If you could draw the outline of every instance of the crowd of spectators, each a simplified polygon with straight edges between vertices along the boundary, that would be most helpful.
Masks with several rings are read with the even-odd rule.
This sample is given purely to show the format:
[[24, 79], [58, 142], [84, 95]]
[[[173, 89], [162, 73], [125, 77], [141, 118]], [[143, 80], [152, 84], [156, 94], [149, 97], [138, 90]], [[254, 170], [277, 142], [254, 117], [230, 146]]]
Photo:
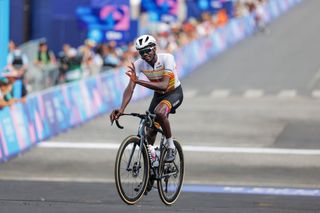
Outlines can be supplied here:
[[[98, 44], [92, 40], [86, 39], [81, 47], [73, 47], [69, 44], [64, 44], [61, 51], [55, 55], [48, 46], [45, 40], [39, 42], [35, 60], [36, 61], [30, 62], [25, 54], [17, 47], [13, 41], [10, 41], [9, 46], [8, 65], [0, 78], [0, 108], [14, 103], [18, 101], [24, 101], [28, 92], [33, 92], [38, 91], [60, 84], [79, 80], [86, 77], [113, 70], [122, 66], [126, 66], [139, 57], [135, 49], [133, 41], [127, 44], [118, 44], [114, 41]], [[229, 18], [225, 10], [221, 10], [215, 14], [203, 13], [200, 19], [191, 18], [183, 23], [161, 23], [157, 26], [156, 30], [151, 32], [157, 39], [159, 51], [173, 52], [179, 48], [198, 38], [210, 35], [219, 27], [227, 23]], [[240, 17], [251, 13], [255, 14], [255, 20], [258, 28], [264, 28], [263, 6], [267, 0], [239, 0], [235, 2], [234, 13], [234, 17]], [[18, 100], [13, 98], [13, 83], [19, 80], [23, 85], [20, 93], [22, 98]], [[28, 65], [33, 62], [33, 75], [28, 75]]]
[[266, 32], [267, 32], [266, 25], [266, 16], [263, 9], [266, 4], [269, 1], [267, 0], [237, 0], [235, 6], [235, 11], [234, 13], [235, 17], [239, 17], [248, 15], [249, 14], [253, 14], [257, 31]]

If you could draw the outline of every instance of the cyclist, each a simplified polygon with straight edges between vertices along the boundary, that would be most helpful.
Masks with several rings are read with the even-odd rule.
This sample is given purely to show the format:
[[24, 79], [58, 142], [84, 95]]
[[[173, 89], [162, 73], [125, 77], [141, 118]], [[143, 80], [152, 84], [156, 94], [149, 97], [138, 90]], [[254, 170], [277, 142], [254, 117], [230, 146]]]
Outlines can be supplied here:
[[[156, 39], [150, 35], [142, 35], [136, 39], [135, 46], [141, 57], [129, 66], [128, 67], [129, 69], [126, 73], [130, 78], [129, 84], [125, 90], [123, 96], [121, 107], [118, 109], [113, 110], [110, 116], [111, 123], [119, 118], [119, 117], [124, 111], [131, 99], [136, 84], [146, 87], [155, 91], [151, 102], [149, 108], [150, 113], [156, 114], [156, 120], [160, 125], [166, 138], [166, 145], [168, 149], [165, 159], [166, 162], [172, 162], [175, 158], [175, 148], [171, 132], [170, 123], [168, 119], [169, 112], [175, 113], [175, 111], [181, 104], [183, 100], [183, 93], [181, 85], [177, 75], [175, 60], [172, 54], [166, 53], [157, 53], [157, 46]], [[147, 135], [150, 145], [154, 143], [156, 135], [156, 131], [148, 127], [147, 131]], [[147, 77], [149, 81], [139, 79], [141, 72]]]

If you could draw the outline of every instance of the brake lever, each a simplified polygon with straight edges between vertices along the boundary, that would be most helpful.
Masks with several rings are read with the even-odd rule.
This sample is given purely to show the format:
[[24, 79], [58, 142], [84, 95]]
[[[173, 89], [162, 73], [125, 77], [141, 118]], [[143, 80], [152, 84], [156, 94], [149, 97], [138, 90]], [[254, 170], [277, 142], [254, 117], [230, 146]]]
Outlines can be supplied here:
[[116, 124], [116, 126], [120, 129], [124, 129], [124, 127], [120, 125], [118, 120], [115, 120]]

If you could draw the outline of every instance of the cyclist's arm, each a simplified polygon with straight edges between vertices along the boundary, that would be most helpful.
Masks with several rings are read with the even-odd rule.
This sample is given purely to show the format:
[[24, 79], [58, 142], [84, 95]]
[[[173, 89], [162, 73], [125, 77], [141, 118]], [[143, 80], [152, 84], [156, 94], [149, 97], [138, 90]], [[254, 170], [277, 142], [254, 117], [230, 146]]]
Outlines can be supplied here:
[[168, 89], [170, 80], [170, 72], [171, 74], [175, 67], [175, 61], [173, 55], [169, 54], [167, 54], [165, 59], [165, 63], [164, 65], [165, 67], [164, 74], [161, 80], [159, 81], [153, 82], [149, 81], [145, 81], [137, 79], [136, 83], [142, 86], [146, 87], [150, 89], [164, 92]]
[[169, 85], [169, 83], [170, 77], [168, 76], [164, 76], [161, 81], [157, 82], [155, 82], [140, 80], [139, 79], [135, 82], [138, 84], [147, 88], [154, 90], [162, 91], [166, 91]]
[[5, 107], [8, 106], [12, 106], [10, 105], [14, 104], [15, 100], [11, 99], [10, 101], [6, 101], [0, 98], [0, 110]]
[[123, 97], [121, 107], [119, 110], [122, 114], [123, 113], [126, 107], [130, 101], [132, 97], [132, 96], [136, 83], [132, 81], [129, 81], [129, 83], [125, 90], [123, 94]]
[[129, 70], [125, 73], [130, 77], [130, 80], [136, 84], [138, 84], [147, 88], [154, 90], [162, 91], [166, 91], [169, 85], [170, 78], [168, 75], [164, 75], [162, 79], [159, 81], [154, 82], [142, 80], [138, 79], [136, 72], [135, 66], [132, 62], [131, 66], [128, 66]]

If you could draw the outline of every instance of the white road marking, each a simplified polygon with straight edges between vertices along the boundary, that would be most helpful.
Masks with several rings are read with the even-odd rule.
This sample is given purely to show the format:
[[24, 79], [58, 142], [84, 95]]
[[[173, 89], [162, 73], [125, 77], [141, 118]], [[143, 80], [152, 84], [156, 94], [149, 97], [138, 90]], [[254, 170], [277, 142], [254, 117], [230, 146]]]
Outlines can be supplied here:
[[[226, 98], [231, 97], [232, 93], [232, 90], [228, 89], [217, 89], [212, 91], [209, 95], [204, 95], [209, 97], [212, 98]], [[287, 89], [289, 90], [282, 90], [277, 93], [271, 94], [270, 93], [270, 97], [287, 98], [294, 98], [298, 96], [298, 92], [296, 90], [292, 89]], [[260, 98], [265, 96], [265, 91], [261, 89], [249, 89], [251, 90], [247, 90], [243, 93], [242, 97], [250, 99], [251, 98]], [[193, 98], [197, 96], [199, 92], [199, 91], [194, 89], [190, 89], [185, 91], [184, 92], [184, 97], [189, 98]], [[311, 96], [314, 98], [320, 98], [320, 90], [315, 90], [311, 92]], [[205, 97], [203, 96], [201, 96], [201, 97]]]
[[[187, 152], [198, 152], [221, 153], [232, 153], [255, 154], [269, 154], [292, 155], [320, 155], [320, 150], [310, 149], [294, 149], [272, 148], [263, 148], [241, 147], [222, 147], [204, 146], [200, 146], [184, 145], [183, 150]], [[38, 148], [52, 148], [75, 149], [98, 149], [111, 150], [115, 150], [119, 148], [120, 144], [112, 143], [87, 143], [65, 142], [58, 142], [50, 141], [48, 142], [42, 142], [38, 144]]]
[[119, 148], [120, 144], [112, 143], [93, 143], [85, 142], [87, 143], [68, 142], [58, 142], [50, 141], [48, 142], [42, 142], [38, 144], [38, 147], [43, 148], [56, 148], [75, 149], [103, 149], [114, 150]]
[[185, 151], [196, 152], [204, 152], [225, 153], [234, 153], [255, 154], [279, 154], [286, 155], [284, 154], [291, 155], [320, 155], [320, 150], [297, 149], [292, 149], [272, 148], [262, 148], [242, 147], [220, 147], [200, 146], [183, 146], [183, 150]]
[[221, 89], [217, 90], [213, 90], [210, 95], [211, 98], [224, 98], [230, 96], [230, 90], [224, 89]]
[[280, 91], [278, 95], [279, 98], [293, 98], [297, 96], [297, 91], [295, 90], [282, 90], [284, 91]]
[[320, 195], [320, 189], [314, 188], [299, 188], [277, 187], [263, 187], [241, 186], [231, 186], [211, 185], [189, 184], [184, 184], [184, 186], [182, 190], [186, 192], [213, 193], [223, 193], [230, 194], [234, 193], [239, 194], [252, 194], [269, 195], [286, 196], [290, 195], [299, 196], [310, 196], [319, 197]]
[[264, 95], [264, 91], [259, 89], [254, 89], [256, 90], [251, 89], [253, 90], [247, 90], [244, 94], [243, 96], [246, 98], [258, 98], [263, 96]]

